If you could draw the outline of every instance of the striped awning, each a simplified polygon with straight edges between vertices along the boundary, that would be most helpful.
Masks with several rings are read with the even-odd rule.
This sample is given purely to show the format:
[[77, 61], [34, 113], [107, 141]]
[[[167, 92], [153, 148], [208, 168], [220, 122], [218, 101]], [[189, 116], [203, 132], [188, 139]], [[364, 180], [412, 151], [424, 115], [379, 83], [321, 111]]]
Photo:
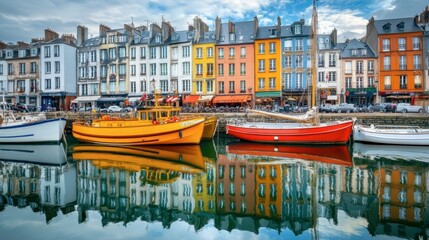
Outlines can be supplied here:
[[221, 96], [215, 96], [213, 100], [213, 103], [243, 103], [247, 102], [251, 100], [251, 97], [248, 95], [223, 95]]

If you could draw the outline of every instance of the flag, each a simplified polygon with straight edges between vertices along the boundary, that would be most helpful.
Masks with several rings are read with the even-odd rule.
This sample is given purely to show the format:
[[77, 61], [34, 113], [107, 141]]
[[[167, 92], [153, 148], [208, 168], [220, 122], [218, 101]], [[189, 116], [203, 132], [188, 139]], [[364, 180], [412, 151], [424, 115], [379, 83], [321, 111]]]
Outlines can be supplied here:
[[145, 92], [141, 98], [141, 101], [145, 101], [147, 96], [146, 97], [146, 93]]

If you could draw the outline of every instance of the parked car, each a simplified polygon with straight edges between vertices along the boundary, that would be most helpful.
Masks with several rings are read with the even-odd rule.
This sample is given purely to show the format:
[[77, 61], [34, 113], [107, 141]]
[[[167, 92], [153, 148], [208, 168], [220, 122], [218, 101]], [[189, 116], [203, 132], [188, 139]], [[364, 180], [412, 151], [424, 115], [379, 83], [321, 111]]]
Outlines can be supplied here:
[[352, 113], [357, 112], [357, 108], [353, 105], [355, 104], [344, 103], [340, 103], [342, 104], [339, 104], [337, 111], [339, 113]]
[[396, 112], [400, 112], [405, 113], [409, 112], [414, 113], [422, 113], [423, 111], [423, 110], [422, 106], [411, 105], [410, 103], [398, 103], [396, 108]]
[[128, 107], [123, 108], [124, 113], [125, 112], [129, 112], [133, 111], [133, 108], [128, 106]]
[[398, 106], [394, 103], [387, 103], [385, 108], [386, 112], [396, 112], [396, 107]]
[[386, 112], [386, 109], [387, 103], [377, 103], [368, 107], [369, 111], [370, 112]]
[[319, 112], [324, 113], [332, 113], [334, 108], [333, 106], [335, 105], [327, 103], [322, 105], [319, 108]]
[[110, 106], [107, 108], [107, 112], [111, 113], [115, 112], [119, 112], [123, 111], [121, 107], [115, 105], [111, 105], [113, 106]]

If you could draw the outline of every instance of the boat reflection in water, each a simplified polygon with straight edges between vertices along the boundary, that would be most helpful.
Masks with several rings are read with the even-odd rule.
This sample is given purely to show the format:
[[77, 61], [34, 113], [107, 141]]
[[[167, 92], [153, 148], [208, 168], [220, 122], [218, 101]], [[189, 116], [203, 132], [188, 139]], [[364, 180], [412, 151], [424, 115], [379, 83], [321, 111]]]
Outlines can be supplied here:
[[34, 212], [44, 213], [47, 224], [61, 212], [64, 215], [73, 211], [76, 201], [76, 168], [74, 164], [68, 162], [65, 150], [61, 142], [57, 144], [0, 144], [0, 211], [3, 211], [6, 207], [11, 206], [22, 208], [30, 206]]
[[[8, 204], [18, 206], [31, 206], [46, 212], [45, 200], [56, 202], [54, 195], [46, 199], [44, 193], [55, 188], [44, 183], [50, 178], [52, 182], [57, 169], [59, 177], [67, 173], [75, 166], [74, 175], [67, 188], [53, 191], [59, 195], [73, 193], [76, 201], [73, 214], [55, 220], [57, 228], [46, 228], [47, 235], [64, 234], [64, 228], [71, 229], [82, 238], [90, 239], [95, 235], [105, 239], [128, 238], [169, 239], [172, 235], [190, 239], [221, 238], [294, 239], [347, 239], [360, 238], [364, 239], [394, 237], [406, 239], [426, 239], [428, 235], [429, 163], [422, 161], [400, 161], [382, 157], [376, 159], [365, 156], [355, 155], [352, 160], [351, 153], [346, 145], [320, 146], [278, 145], [241, 142], [228, 143], [226, 137], [223, 145], [215, 146], [212, 141], [204, 141], [200, 145], [119, 147], [81, 144], [72, 147], [73, 165], [69, 163], [57, 166], [33, 165], [28, 163], [2, 162], [0, 176], [2, 191], [0, 221], [13, 214], [17, 220], [0, 225], [2, 235], [11, 240], [16, 232], [15, 226], [26, 218], [37, 222], [37, 214], [33, 217], [24, 211], [9, 211]], [[35, 232], [29, 227], [22, 227], [22, 232], [27, 232], [29, 236]], [[65, 200], [55, 207], [62, 209], [69, 203]], [[35, 190], [30, 190], [33, 182], [38, 184]], [[43, 173], [51, 168], [51, 175]], [[55, 215], [49, 211], [49, 220]]]
[[359, 158], [364, 158], [374, 160], [386, 159], [395, 160], [418, 161], [429, 163], [429, 146], [417, 146], [395, 145], [380, 144], [358, 143], [357, 142], [353, 144], [353, 156]]
[[[275, 157], [275, 160], [283, 161], [292, 159], [293, 160], [307, 160], [335, 164], [352, 166], [352, 160], [348, 145], [320, 145], [318, 146], [302, 145], [267, 144], [263, 143], [241, 142], [234, 142], [227, 145], [227, 152], [230, 153], [242, 155], [270, 157]], [[280, 163], [271, 159], [270, 162], [275, 163]]]

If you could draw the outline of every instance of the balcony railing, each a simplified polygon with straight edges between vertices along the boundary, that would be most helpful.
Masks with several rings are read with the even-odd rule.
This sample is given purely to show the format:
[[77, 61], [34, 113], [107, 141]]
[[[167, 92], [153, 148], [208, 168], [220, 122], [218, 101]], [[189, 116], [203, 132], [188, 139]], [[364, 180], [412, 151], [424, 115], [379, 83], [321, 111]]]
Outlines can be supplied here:
[[414, 86], [417, 90], [418, 89], [422, 88], [422, 84], [414, 84]]
[[400, 65], [400, 70], [406, 70], [407, 68], [408, 67], [404, 64], [402, 65]]
[[405, 84], [401, 84], [400, 87], [400, 89], [407, 89], [407, 85]]
[[387, 90], [391, 90], [391, 88], [392, 90], [391, 85], [386, 85], [383, 87]]

